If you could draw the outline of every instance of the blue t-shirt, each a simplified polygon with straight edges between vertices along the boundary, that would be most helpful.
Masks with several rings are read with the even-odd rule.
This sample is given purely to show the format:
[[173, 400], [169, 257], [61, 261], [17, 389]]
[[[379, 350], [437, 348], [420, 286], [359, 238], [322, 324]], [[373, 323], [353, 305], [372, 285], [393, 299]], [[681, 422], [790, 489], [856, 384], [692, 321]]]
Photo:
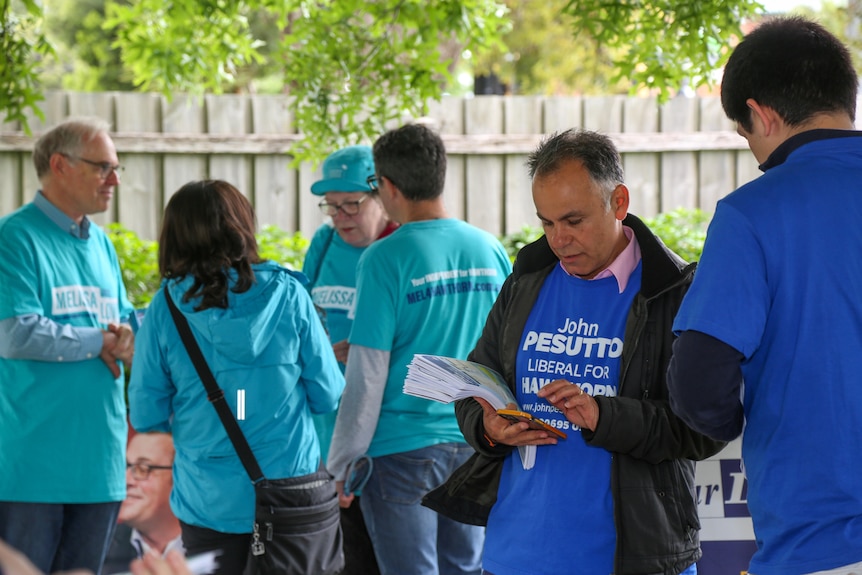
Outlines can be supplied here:
[[862, 136], [812, 141], [790, 153], [786, 161], [720, 201], [710, 226], [697, 274], [675, 320], [674, 331], [695, 330], [715, 337], [743, 353], [744, 413], [743, 456], [748, 483], [748, 501], [759, 546], [749, 569], [759, 575], [791, 575], [814, 572], [862, 561], [862, 481], [857, 463], [862, 450], [862, 315], [862, 260], [857, 256], [862, 249]]
[[504, 247], [490, 234], [454, 218], [405, 223], [389, 236], [372, 244], [361, 257], [357, 271], [358, 295], [354, 325], [350, 337], [351, 344], [390, 352], [389, 372], [377, 427], [367, 454], [373, 457], [405, 452], [441, 443], [464, 441], [454, 415], [454, 407], [404, 394], [402, 390], [408, 364], [416, 353], [427, 353], [464, 359], [477, 341], [489, 312], [505, 279], [512, 269]]
[[[55, 362], [0, 358], [0, 500], [49, 503], [89, 503], [119, 501], [125, 497], [126, 408], [123, 393], [123, 375], [115, 379], [100, 357], [70, 362], [58, 357]], [[33, 204], [29, 204], [0, 219], [0, 320], [34, 313], [62, 325], [106, 329], [109, 323], [118, 323], [133, 310], [125, 293], [116, 253], [107, 235], [91, 222], [88, 239], [77, 237], [62, 229]]]
[[517, 398], [522, 408], [565, 432], [568, 437], [554, 445], [538, 446], [535, 467], [525, 471], [516, 450], [505, 461], [496, 503], [492, 508], [487, 527], [483, 567], [496, 575], [552, 575], [563, 573], [578, 575], [607, 575], [614, 570], [615, 534], [613, 500], [610, 488], [611, 454], [606, 450], [588, 446], [579, 432], [556, 408], [536, 395], [540, 388], [556, 379], [567, 379], [592, 395], [617, 396], [626, 319], [633, 300], [641, 285], [641, 264], [637, 265], [622, 295], [615, 277], [589, 281], [570, 276], [558, 265], [548, 276], [533, 307], [523, 332], [516, 362]]

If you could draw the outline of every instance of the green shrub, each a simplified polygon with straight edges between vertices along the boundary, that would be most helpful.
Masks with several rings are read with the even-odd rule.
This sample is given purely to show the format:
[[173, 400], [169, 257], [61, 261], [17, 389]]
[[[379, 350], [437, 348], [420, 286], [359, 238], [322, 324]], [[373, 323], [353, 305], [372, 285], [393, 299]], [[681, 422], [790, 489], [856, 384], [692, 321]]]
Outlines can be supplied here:
[[528, 244], [536, 240], [544, 233], [541, 228], [525, 225], [518, 231], [502, 236], [500, 240], [507, 252], [511, 261], [513, 262], [519, 250]]
[[158, 242], [140, 239], [136, 233], [116, 223], [106, 226], [106, 231], [114, 246], [117, 253], [128, 298], [135, 308], [143, 308], [147, 306], [160, 285], [160, 279], [158, 271]]
[[653, 218], [648, 218], [644, 220], [653, 232], [660, 237], [668, 247], [688, 262], [696, 262], [700, 259], [706, 235], [706, 229], [711, 217], [706, 213], [698, 209], [679, 208], [670, 212], [662, 213]]
[[259, 254], [263, 259], [271, 260], [294, 270], [301, 270], [304, 258], [309, 245], [311, 241], [298, 232], [291, 234], [282, 230], [275, 226], [269, 225], [263, 227], [256, 237], [258, 242]]
[[[135, 308], [145, 308], [150, 302], [161, 283], [158, 268], [158, 242], [140, 239], [136, 233], [119, 224], [114, 223], [107, 226], [106, 231], [114, 246], [117, 253], [128, 298]], [[266, 226], [256, 235], [260, 256], [264, 259], [272, 260], [286, 267], [301, 270], [304, 257], [310, 241], [299, 232], [292, 234], [285, 232], [274, 226]]]

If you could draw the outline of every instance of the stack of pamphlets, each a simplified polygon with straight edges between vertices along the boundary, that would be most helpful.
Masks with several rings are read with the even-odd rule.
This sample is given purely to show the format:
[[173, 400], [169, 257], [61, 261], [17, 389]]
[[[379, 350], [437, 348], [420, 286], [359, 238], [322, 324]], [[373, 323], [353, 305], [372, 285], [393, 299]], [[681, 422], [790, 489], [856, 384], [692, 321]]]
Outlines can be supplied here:
[[[406, 394], [448, 404], [456, 400], [472, 397], [482, 397], [496, 410], [503, 410], [510, 404], [519, 404], [500, 374], [493, 370], [474, 362], [447, 357], [423, 354], [416, 354], [408, 366], [408, 370], [403, 389]], [[518, 447], [524, 469], [531, 469], [535, 463], [536, 445], [527, 445]]]

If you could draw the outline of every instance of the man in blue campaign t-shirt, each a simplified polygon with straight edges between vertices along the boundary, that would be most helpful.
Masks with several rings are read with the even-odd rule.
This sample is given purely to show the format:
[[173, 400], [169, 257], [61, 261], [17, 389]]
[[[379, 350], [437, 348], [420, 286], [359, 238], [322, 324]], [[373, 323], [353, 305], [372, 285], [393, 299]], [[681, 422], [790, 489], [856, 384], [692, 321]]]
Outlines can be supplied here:
[[709, 228], [697, 276], [673, 326], [679, 335], [668, 377], [672, 407], [691, 426], [713, 437], [729, 440], [743, 433], [742, 452], [748, 483], [747, 497], [758, 547], [749, 569], [758, 575], [796, 575], [827, 571], [835, 575], [862, 573], [862, 480], [856, 463], [862, 451], [862, 298], [862, 269], [858, 253], [862, 250], [862, 132], [854, 130], [858, 80], [848, 48], [820, 25], [800, 18], [770, 20], [753, 31], [737, 47], [727, 63], [722, 84], [722, 105], [766, 173], [721, 200]]
[[[346, 373], [347, 384], [339, 410], [328, 465], [342, 486], [348, 464], [365, 453], [374, 461], [370, 478], [362, 493], [360, 503], [381, 571], [400, 575], [450, 573], [479, 574], [484, 530], [444, 518], [420, 505], [422, 495], [439, 484], [472, 453], [459, 430], [453, 407], [403, 394], [407, 365], [417, 352], [465, 358], [479, 336], [488, 313], [511, 267], [502, 244], [487, 232], [447, 216], [442, 196], [447, 156], [441, 138], [429, 128], [419, 125], [408, 125], [380, 136], [373, 148], [380, 198], [391, 217], [402, 225], [390, 235], [368, 246], [357, 267], [357, 298]], [[342, 505], [351, 504], [352, 494], [342, 494]]]
[[22, 552], [42, 571], [82, 569], [100, 570], [125, 492], [126, 405], [124, 400], [122, 364], [130, 365], [134, 336], [125, 321], [132, 309], [125, 292], [116, 253], [107, 235], [86, 216], [107, 210], [119, 179], [117, 156], [106, 122], [95, 119], [69, 120], [40, 136], [32, 156], [42, 188], [33, 202], [0, 219], [0, 538]]
[[[478, 453], [426, 499], [429, 506], [460, 520], [487, 525], [483, 567], [491, 575], [621, 575], [651, 573], [694, 575], [700, 554], [693, 462], [715, 454], [723, 445], [691, 430], [669, 410], [663, 371], [669, 359], [673, 317], [695, 269], [665, 248], [640, 220], [628, 214], [629, 198], [618, 152], [609, 138], [593, 132], [568, 130], [545, 141], [529, 158], [534, 200], [546, 236], [522, 249], [491, 313], [482, 336], [469, 358], [502, 373], [523, 410], [568, 434], [565, 440], [502, 418], [487, 403], [471, 398], [457, 402], [456, 411], [463, 434]], [[534, 467], [526, 470], [514, 446], [538, 445]]]

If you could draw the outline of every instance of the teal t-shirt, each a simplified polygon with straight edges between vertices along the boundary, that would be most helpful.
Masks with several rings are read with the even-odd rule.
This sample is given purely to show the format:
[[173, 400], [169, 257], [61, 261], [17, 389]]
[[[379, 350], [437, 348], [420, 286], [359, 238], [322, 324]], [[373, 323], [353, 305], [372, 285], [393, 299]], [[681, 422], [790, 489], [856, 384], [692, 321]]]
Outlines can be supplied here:
[[357, 271], [358, 293], [354, 324], [349, 343], [390, 352], [389, 372], [377, 427], [368, 454], [374, 457], [409, 451], [440, 443], [464, 441], [455, 418], [453, 406], [409, 396], [402, 392], [408, 364], [417, 352], [465, 359], [476, 343], [491, 307], [511, 267], [505, 248], [490, 234], [454, 218], [406, 223], [389, 236], [372, 244], [361, 257]]
[[[323, 311], [323, 317], [330, 341], [335, 343], [348, 339], [353, 322], [356, 294], [356, 268], [360, 257], [366, 248], [354, 247], [343, 240], [329, 223], [323, 225], [315, 232], [303, 263], [303, 271], [310, 281], [308, 288], [318, 309]], [[320, 441], [322, 457], [326, 461], [335, 425], [337, 411], [313, 416], [315, 427]], [[339, 363], [343, 373], [346, 365]]]
[[[523, 332], [516, 362], [517, 399], [522, 408], [565, 432], [568, 437], [554, 445], [538, 446], [535, 467], [524, 471], [517, 450], [506, 459], [496, 502], [488, 519], [483, 567], [496, 575], [550, 575], [562, 573], [581, 575], [606, 575], [613, 572], [616, 537], [610, 479], [611, 453], [586, 445], [578, 429], [570, 423], [560, 411], [536, 395], [541, 387], [560, 378], [578, 384], [589, 395], [617, 396], [626, 319], [633, 300], [640, 287], [642, 265], [638, 264], [621, 295], [614, 276], [590, 281], [570, 276], [558, 265], [548, 276], [533, 307]], [[552, 550], [542, 554], [536, 550]]]
[[[115, 379], [100, 357], [66, 363], [60, 356], [55, 362], [0, 358], [0, 500], [49, 503], [88, 503], [118, 501], [125, 497], [126, 408], [123, 393], [123, 375]], [[91, 223], [87, 239], [76, 238], [59, 227], [32, 203], [0, 219], [0, 319], [36, 313], [62, 325], [106, 329], [109, 322], [118, 323], [132, 311], [123, 285], [116, 254], [110, 241], [99, 227]]]

